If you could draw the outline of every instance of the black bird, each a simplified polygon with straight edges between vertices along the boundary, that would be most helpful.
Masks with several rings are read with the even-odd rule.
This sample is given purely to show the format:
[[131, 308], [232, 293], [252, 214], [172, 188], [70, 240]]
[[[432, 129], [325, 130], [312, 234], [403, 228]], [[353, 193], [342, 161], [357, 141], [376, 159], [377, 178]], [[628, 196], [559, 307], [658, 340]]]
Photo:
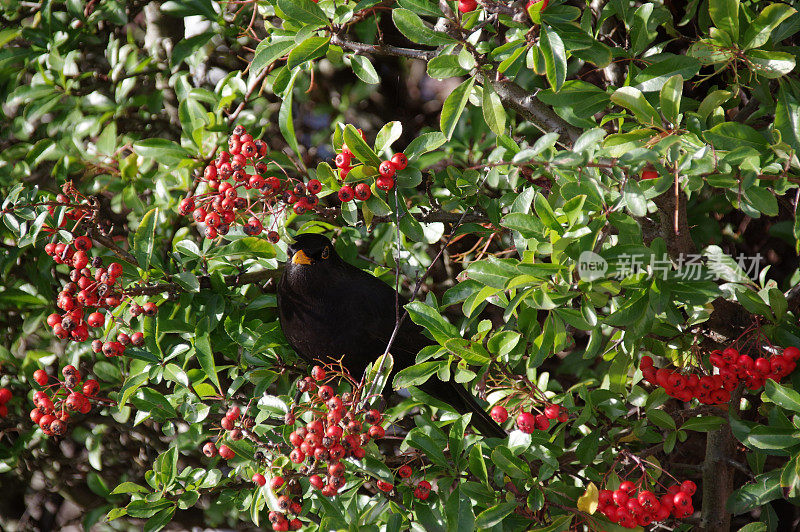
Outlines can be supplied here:
[[[355, 378], [360, 378], [368, 365], [384, 353], [396, 323], [396, 291], [378, 278], [346, 262], [337, 254], [328, 238], [320, 234], [304, 233], [296, 236], [296, 241], [288, 247], [288, 260], [277, 290], [280, 324], [289, 344], [301, 357], [310, 362], [314, 359], [342, 360], [343, 364]], [[449, 404], [462, 414], [472, 412], [472, 425], [486, 436], [505, 437], [506, 433], [486, 412], [462, 385], [448, 381], [444, 383], [434, 377], [419, 387], [425, 392]], [[394, 361], [390, 382], [396, 372], [414, 364], [416, 355], [423, 347], [434, 344], [411, 319], [405, 319], [390, 350]], [[401, 312], [407, 300], [400, 295]]]

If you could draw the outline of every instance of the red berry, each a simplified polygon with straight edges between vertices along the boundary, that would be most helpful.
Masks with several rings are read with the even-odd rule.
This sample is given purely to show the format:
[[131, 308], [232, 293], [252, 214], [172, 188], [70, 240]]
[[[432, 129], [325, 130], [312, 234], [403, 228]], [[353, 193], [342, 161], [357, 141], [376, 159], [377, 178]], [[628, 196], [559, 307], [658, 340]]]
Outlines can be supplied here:
[[408, 465], [404, 465], [399, 468], [398, 472], [398, 476], [402, 478], [408, 478], [412, 475], [412, 470], [410, 466]]
[[382, 491], [387, 493], [392, 491], [394, 487], [393, 484], [380, 480], [376, 482], [376, 484], [378, 488]]
[[158, 308], [155, 304], [151, 302], [148, 302], [144, 304], [143, 309], [143, 313], [147, 316], [151, 317], [156, 315]]
[[546, 406], [544, 410], [544, 414], [548, 420], [553, 420], [558, 419], [560, 412], [560, 407], [557, 405], [551, 405]]
[[307, 183], [306, 187], [308, 191], [313, 194], [318, 194], [322, 189], [322, 185], [320, 181], [316, 179], [312, 179]]
[[354, 199], [354, 191], [352, 187], [348, 185], [344, 185], [338, 192], [338, 197], [341, 202], [345, 203], [350, 201]]
[[328, 401], [334, 394], [332, 387], [328, 385], [325, 385], [320, 387], [317, 393], [318, 397], [324, 401]]
[[614, 501], [617, 505], [622, 507], [626, 505], [629, 498], [628, 492], [622, 489], [618, 489], [612, 492], [612, 497]]
[[550, 421], [544, 414], [540, 414], [535, 416], [535, 424], [537, 429], [542, 430], [548, 430], [550, 427]]
[[371, 190], [369, 185], [365, 183], [358, 183], [354, 188], [354, 193], [355, 197], [359, 200], [364, 201], [368, 200], [371, 196]]
[[518, 415], [516, 419], [516, 423], [519, 428], [522, 432], [530, 434], [534, 432], [535, 428], [536, 420], [535, 416], [529, 412], [523, 412]]
[[228, 460], [232, 459], [235, 455], [234, 451], [227, 446], [227, 445], [224, 444], [219, 447], [219, 454], [223, 459]]
[[498, 423], [504, 423], [508, 418], [508, 413], [505, 407], [497, 405], [492, 408], [490, 412], [490, 416]]
[[395, 174], [397, 169], [395, 165], [390, 161], [383, 161], [380, 165], [378, 170], [381, 177], [388, 178], [392, 178]]
[[79, 236], [74, 240], [73, 244], [75, 249], [85, 251], [89, 250], [92, 246], [92, 242], [88, 237], [84, 236]]
[[255, 473], [252, 477], [252, 481], [259, 486], [263, 486], [266, 484], [266, 480], [264, 476], [263, 475], [259, 473]]
[[281, 488], [283, 485], [285, 481], [283, 477], [281, 476], [275, 476], [271, 481], [271, 488], [274, 492], [275, 491]]
[[338, 168], [349, 168], [351, 164], [351, 159], [352, 155], [347, 152], [342, 152], [337, 155], [335, 159], [335, 163]]
[[311, 371], [311, 375], [316, 381], [320, 381], [325, 379], [326, 375], [326, 372], [322, 367], [318, 366], [314, 366]]
[[294, 449], [290, 454], [290, 459], [293, 463], [297, 463], [297, 464], [301, 463], [305, 460], [306, 456], [302, 451], [298, 449]]
[[322, 478], [318, 475], [314, 474], [309, 477], [309, 483], [313, 486], [318, 489], [322, 489], [324, 486], [324, 482]]
[[12, 392], [7, 388], [0, 388], [0, 405], [4, 405], [10, 401], [12, 397]]
[[458, 10], [462, 13], [467, 13], [472, 11], [477, 8], [477, 0], [459, 0], [458, 5]]
[[88, 316], [86, 321], [89, 326], [94, 327], [102, 327], [105, 320], [103, 314], [98, 312], [94, 312]]
[[629, 497], [632, 496], [636, 489], [636, 488], [633, 482], [629, 481], [623, 481], [620, 485], [618, 489], [625, 491], [629, 496]]
[[395, 183], [394, 179], [390, 177], [379, 176], [376, 181], [376, 186], [380, 189], [386, 191], [390, 190], [394, 187]]
[[796, 362], [800, 359], [800, 349], [793, 346], [791, 346], [784, 349], [783, 354], [784, 356], [793, 361]]
[[645, 169], [647, 170], [643, 170], [641, 176], [641, 180], [645, 180], [656, 179], [658, 178], [658, 174], [655, 170], [651, 169]]
[[186, 198], [181, 201], [179, 205], [179, 213], [184, 216], [187, 215], [195, 210], [195, 204], [192, 198]]
[[408, 160], [406, 156], [402, 153], [396, 153], [391, 157], [391, 161], [395, 166], [397, 170], [402, 170], [406, 168], [408, 164]]
[[680, 486], [680, 491], [687, 494], [687, 495], [692, 496], [696, 492], [697, 488], [696, 484], [692, 480], [687, 480], [682, 482]]
[[44, 370], [40, 369], [34, 372], [33, 377], [36, 382], [41, 386], [43, 386], [47, 384], [49, 378], [47, 374]]
[[144, 337], [142, 332], [136, 332], [131, 335], [131, 344], [135, 346], [139, 346], [143, 345], [144, 341]]
[[692, 502], [690, 495], [682, 491], [680, 491], [673, 496], [673, 502], [675, 507], [680, 508], [685, 508], [691, 506]]
[[381, 426], [377, 425], [373, 425], [368, 432], [369, 436], [375, 439], [379, 439], [384, 437], [385, 433], [385, 429]]

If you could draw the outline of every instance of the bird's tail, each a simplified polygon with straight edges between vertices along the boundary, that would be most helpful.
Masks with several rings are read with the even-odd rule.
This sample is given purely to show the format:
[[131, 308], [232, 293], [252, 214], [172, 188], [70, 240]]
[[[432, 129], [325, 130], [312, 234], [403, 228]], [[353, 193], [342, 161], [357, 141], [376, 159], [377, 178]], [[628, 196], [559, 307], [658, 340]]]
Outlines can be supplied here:
[[489, 416], [483, 407], [479, 404], [468, 390], [459, 384], [451, 382], [443, 382], [436, 379], [431, 379], [419, 387], [427, 393], [442, 400], [450, 405], [461, 414], [472, 413], [471, 425], [487, 437], [503, 438], [507, 437], [507, 432]]

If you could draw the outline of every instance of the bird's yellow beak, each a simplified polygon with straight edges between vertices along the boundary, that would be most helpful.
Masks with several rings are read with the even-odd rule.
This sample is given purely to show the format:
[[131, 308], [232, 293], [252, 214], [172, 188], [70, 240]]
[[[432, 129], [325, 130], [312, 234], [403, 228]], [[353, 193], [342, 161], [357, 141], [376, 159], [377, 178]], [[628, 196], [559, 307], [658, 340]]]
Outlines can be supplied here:
[[292, 257], [292, 264], [301, 264], [308, 265], [312, 263], [312, 259], [307, 256], [302, 250], [298, 250]]

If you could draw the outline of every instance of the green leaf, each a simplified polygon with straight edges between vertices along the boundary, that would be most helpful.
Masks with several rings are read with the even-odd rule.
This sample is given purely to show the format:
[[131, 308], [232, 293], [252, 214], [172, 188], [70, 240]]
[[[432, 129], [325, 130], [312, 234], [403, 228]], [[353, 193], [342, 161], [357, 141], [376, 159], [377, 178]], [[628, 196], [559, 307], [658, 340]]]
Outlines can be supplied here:
[[520, 459], [513, 455], [510, 449], [502, 445], [495, 448], [492, 452], [492, 462], [510, 477], [521, 479], [529, 479], [531, 475], [529, 467]]
[[393, 121], [384, 125], [376, 135], [374, 151], [378, 154], [380, 154], [390, 147], [396, 141], [401, 137], [403, 129], [401, 122], [397, 121]]
[[498, 504], [487, 509], [482, 512], [477, 516], [475, 524], [478, 529], [490, 528], [500, 524], [506, 516], [510, 515], [515, 509], [518, 503], [512, 502], [506, 502]]
[[745, 52], [745, 56], [749, 61], [750, 70], [763, 76], [772, 79], [784, 76], [793, 70], [796, 64], [796, 55], [787, 52], [760, 50], [756, 49]]
[[488, 474], [486, 464], [483, 455], [483, 446], [477, 442], [470, 450], [469, 457], [469, 468], [473, 475], [475, 475], [484, 485], [488, 485]]
[[716, 90], [707, 95], [703, 100], [698, 108], [698, 113], [704, 120], [707, 119], [710, 114], [731, 98], [732, 94], [730, 91], [720, 90]]
[[417, 386], [425, 382], [443, 367], [446, 367], [446, 361], [437, 360], [424, 362], [405, 368], [397, 373], [394, 377], [392, 385], [395, 390], [406, 388], [410, 386]]
[[200, 292], [200, 283], [198, 277], [194, 274], [190, 272], [181, 272], [174, 275], [173, 279], [180, 287], [189, 292]]
[[134, 152], [139, 156], [153, 159], [160, 164], [171, 166], [177, 165], [182, 159], [190, 157], [190, 153], [185, 149], [176, 143], [166, 139], [154, 138], [135, 142], [132, 146]]
[[286, 54], [290, 50], [296, 45], [295, 41], [290, 38], [268, 42], [265, 38], [257, 47], [254, 56], [250, 66], [250, 70], [249, 79], [254, 79], [260, 75], [264, 69]]
[[800, 393], [790, 388], [785, 387], [777, 383], [773, 379], [768, 379], [765, 383], [764, 393], [770, 401], [784, 408], [792, 411], [796, 413], [800, 413]]
[[319, 6], [311, 0], [278, 0], [278, 6], [283, 13], [292, 20], [298, 21], [314, 27], [324, 26], [328, 24], [328, 18]]
[[443, 467], [448, 467], [448, 462], [443, 453], [442, 446], [436, 444], [432, 438], [418, 428], [411, 430], [406, 438], [406, 442], [410, 445], [425, 452], [427, 458], [431, 460], [436, 465]]
[[554, 107], [567, 108], [576, 116], [580, 118], [589, 118], [606, 108], [610, 100], [607, 92], [592, 84], [579, 80], [568, 80], [562, 86], [559, 92], [555, 92], [551, 89], [540, 91], [536, 97], [543, 102]]
[[452, 137], [458, 122], [472, 92], [475, 81], [475, 77], [470, 77], [453, 90], [451, 94], [446, 99], [443, 105], [440, 120], [440, 129], [446, 136], [448, 140]]
[[144, 383], [148, 380], [148, 373], [139, 373], [137, 374], [129, 375], [126, 379], [122, 387], [119, 392], [120, 397], [118, 406], [120, 410], [124, 407], [132, 394]]
[[776, 106], [774, 122], [774, 129], [780, 132], [782, 141], [788, 144], [794, 149], [796, 154], [800, 152], [800, 101], [795, 94], [787, 90], [786, 86], [781, 85]]
[[676, 427], [674, 419], [668, 414], [662, 410], [655, 409], [651, 409], [646, 412], [647, 419], [658, 427], [670, 430], [675, 430]]
[[459, 61], [458, 56], [450, 54], [446, 54], [435, 57], [428, 62], [427, 71], [429, 76], [435, 79], [444, 79], [466, 75], [470, 72], [462, 66]]
[[781, 428], [769, 426], [755, 426], [747, 436], [744, 442], [760, 450], [778, 450], [783, 451], [800, 444], [800, 430], [793, 428]]
[[133, 404], [138, 410], [148, 412], [156, 418], [167, 419], [173, 418], [177, 416], [175, 409], [163, 395], [156, 391], [150, 388], [140, 388], [131, 400]]
[[728, 511], [734, 514], [740, 514], [760, 507], [773, 500], [780, 498], [782, 494], [779, 481], [780, 475], [780, 469], [776, 469], [766, 473], [758, 475], [755, 479], [733, 493], [729, 498], [726, 505]]
[[725, 122], [715, 126], [704, 133], [705, 140], [713, 144], [716, 149], [730, 151], [742, 146], [750, 147], [760, 151], [766, 149], [768, 143], [764, 136], [750, 126], [736, 122]]
[[661, 125], [661, 119], [657, 112], [646, 99], [641, 91], [633, 87], [626, 86], [618, 89], [611, 95], [611, 101], [633, 112], [635, 117], [641, 124], [648, 125]]
[[149, 270], [153, 256], [155, 247], [155, 228], [159, 212], [158, 208], [154, 208], [149, 211], [143, 216], [134, 236], [134, 253], [141, 268], [146, 271]]
[[665, 118], [673, 124], [677, 124], [678, 116], [680, 108], [684, 78], [679, 74], [668, 78], [661, 88], [660, 95], [661, 111]]
[[293, 69], [297, 66], [309, 61], [323, 57], [329, 48], [330, 37], [311, 36], [307, 38], [294, 48], [289, 54], [287, 62], [288, 69]]
[[659, 91], [663, 92], [662, 88], [667, 81], [677, 76], [682, 77], [680, 84], [685, 79], [691, 79], [699, 72], [700, 64], [696, 58], [680, 55], [672, 55], [667, 54], [667, 58], [654, 63], [646, 68], [635, 77], [633, 86], [643, 92], [652, 92]]
[[416, 138], [409, 144], [404, 152], [410, 162], [414, 161], [424, 154], [434, 150], [440, 147], [447, 141], [447, 137], [443, 133], [436, 131], [438, 132], [425, 133]]
[[623, 194], [626, 203], [632, 215], [638, 217], [644, 217], [647, 213], [647, 201], [638, 182], [634, 179], [628, 179], [625, 184]]
[[710, 432], [719, 429], [725, 422], [724, 418], [717, 416], [699, 416], [701, 417], [689, 418], [680, 428], [680, 430], [690, 430], [700, 432]]
[[376, 168], [381, 164], [382, 160], [378, 155], [364, 140], [359, 132], [352, 124], [348, 124], [343, 131], [343, 139], [349, 150], [361, 161]]
[[113, 495], [117, 494], [138, 493], [148, 492], [149, 490], [145, 487], [138, 484], [131, 482], [127, 481], [123, 482], [116, 487], [114, 489], [111, 493]]
[[351, 62], [351, 66], [355, 74], [363, 81], [368, 84], [379, 84], [380, 79], [374, 67], [367, 57], [359, 55], [352, 55], [350, 58]]
[[214, 357], [210, 342], [209, 335], [206, 333], [195, 337], [195, 349], [196, 355], [201, 367], [205, 373], [215, 385], [220, 392], [222, 391], [217, 373]]
[[175, 506], [171, 506], [158, 512], [145, 522], [143, 528], [143, 532], [156, 532], [163, 529], [168, 524], [169, 524], [173, 517], [175, 512]]
[[421, 301], [414, 301], [407, 304], [405, 308], [408, 312], [411, 319], [417, 324], [425, 328], [434, 338], [438, 343], [443, 344], [449, 339], [453, 337], [459, 337], [458, 333], [455, 327], [444, 319], [437, 310]]
[[395, 8], [392, 12], [392, 18], [395, 25], [399, 31], [414, 43], [435, 46], [450, 44], [454, 42], [452, 38], [444, 33], [436, 31], [428, 27], [416, 13], [407, 9], [401, 8]]
[[739, 39], [739, 0], [709, 0], [709, 14], [716, 27], [727, 32], [735, 43]]
[[550, 26], [543, 24], [540, 31], [540, 37], [539, 46], [545, 60], [545, 68], [548, 81], [555, 92], [559, 91], [566, 80], [567, 62], [564, 44], [558, 34]]
[[170, 66], [174, 68], [202, 47], [207, 44], [212, 37], [217, 34], [215, 31], [208, 31], [180, 41], [174, 48], [170, 58]]
[[296, 68], [293, 72], [286, 88], [279, 112], [278, 120], [281, 133], [289, 146], [298, 156], [300, 152], [296, 137], [293, 121], [292, 109], [293, 93], [294, 84], [300, 70]]
[[499, 97], [492, 87], [491, 83], [484, 83], [483, 88], [482, 109], [484, 118], [490, 129], [498, 136], [503, 134], [505, 129], [506, 117], [505, 109]]
[[764, 8], [755, 20], [751, 22], [743, 37], [741, 45], [744, 50], [760, 47], [767, 42], [773, 30], [785, 20], [795, 13], [795, 9], [784, 3], [772, 3]]

